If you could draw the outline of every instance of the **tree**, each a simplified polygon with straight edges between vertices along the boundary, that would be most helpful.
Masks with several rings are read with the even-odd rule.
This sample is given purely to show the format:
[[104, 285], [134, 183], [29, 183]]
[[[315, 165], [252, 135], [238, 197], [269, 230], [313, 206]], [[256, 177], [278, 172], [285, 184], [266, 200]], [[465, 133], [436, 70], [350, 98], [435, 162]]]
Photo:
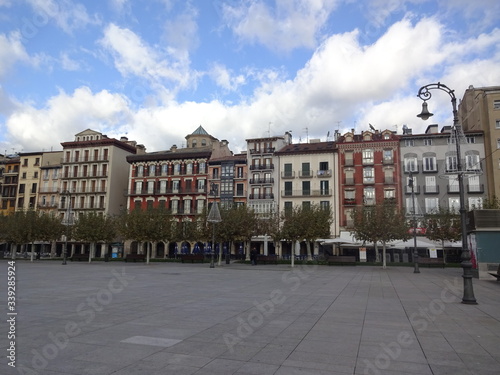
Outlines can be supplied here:
[[62, 223], [61, 218], [52, 213], [42, 212], [40, 216], [40, 222], [39, 220], [40, 228], [39, 235], [39, 240], [53, 243], [55, 249], [55, 242], [65, 233], [66, 229]]
[[446, 257], [444, 245], [444, 241], [455, 242], [461, 240], [461, 228], [460, 215], [449, 209], [440, 207], [438, 211], [434, 213], [425, 215], [423, 225], [426, 230], [426, 236], [433, 241], [440, 241], [443, 251], [443, 258], [445, 264], [446, 262]]
[[97, 243], [102, 243], [107, 244], [113, 241], [117, 233], [114, 220], [109, 216], [100, 214], [95, 211], [90, 211], [79, 216], [73, 228], [72, 237], [77, 240], [90, 243], [89, 260], [90, 263], [95, 254], [95, 248]]
[[330, 230], [333, 219], [330, 208], [324, 208], [319, 205], [312, 205], [309, 207], [303, 207], [301, 214], [300, 220], [304, 229], [304, 238], [306, 242], [307, 256], [308, 261], [312, 261], [311, 247], [311, 243], [320, 238], [325, 238], [330, 236]]
[[372, 206], [364, 206], [353, 211], [354, 230], [350, 233], [358, 240], [375, 243], [380, 242], [383, 247], [383, 268], [386, 268], [386, 246], [388, 242], [396, 240], [405, 240], [410, 238], [409, 230], [409, 226], [403, 211], [397, 208], [394, 203], [384, 200], [383, 204]]
[[483, 205], [483, 209], [500, 209], [500, 199], [495, 195], [493, 195], [492, 199], [485, 198], [482, 207]]

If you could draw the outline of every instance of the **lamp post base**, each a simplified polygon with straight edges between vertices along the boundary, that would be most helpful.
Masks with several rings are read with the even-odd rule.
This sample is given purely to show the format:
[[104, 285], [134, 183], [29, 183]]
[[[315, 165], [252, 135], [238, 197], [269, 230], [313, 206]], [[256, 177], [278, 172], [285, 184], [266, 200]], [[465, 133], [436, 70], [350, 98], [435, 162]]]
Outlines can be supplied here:
[[466, 250], [463, 255], [461, 265], [463, 269], [463, 284], [464, 286], [462, 302], [464, 304], [474, 305], [478, 303], [477, 302], [474, 295], [472, 279], [473, 278], [472, 273], [472, 264], [470, 261], [470, 251]]

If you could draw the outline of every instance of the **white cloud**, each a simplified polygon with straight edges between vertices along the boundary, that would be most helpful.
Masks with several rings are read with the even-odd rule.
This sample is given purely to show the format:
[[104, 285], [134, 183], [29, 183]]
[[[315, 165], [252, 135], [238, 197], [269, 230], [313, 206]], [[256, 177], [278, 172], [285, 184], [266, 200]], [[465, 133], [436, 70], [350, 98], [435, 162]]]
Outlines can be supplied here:
[[100, 19], [96, 15], [90, 16], [87, 11], [84, 5], [80, 3], [76, 3], [72, 0], [63, 0], [59, 1], [51, 0], [27, 0], [37, 13], [36, 17], [39, 23], [41, 23], [45, 20], [53, 19], [58, 27], [70, 35], [75, 30], [84, 28], [90, 24], [96, 25], [101, 23]]
[[76, 89], [70, 96], [64, 91], [49, 99], [45, 108], [38, 109], [28, 103], [20, 105], [9, 117], [6, 123], [6, 127], [12, 142], [23, 144], [25, 149], [29, 147], [38, 147], [48, 149], [53, 146], [55, 150], [60, 148], [60, 142], [71, 140], [76, 133], [87, 128], [98, 130], [120, 126], [128, 122], [130, 114], [128, 109], [127, 100], [119, 94], [112, 94], [105, 90], [94, 94], [86, 86]]
[[233, 91], [237, 90], [240, 86], [245, 84], [246, 80], [244, 76], [240, 74], [235, 76], [232, 71], [228, 69], [222, 64], [216, 63], [211, 67], [209, 74], [218, 86], [228, 91]]
[[186, 60], [179, 61], [175, 55], [168, 53], [173, 51], [166, 51], [154, 46], [150, 46], [142, 40], [139, 36], [129, 29], [121, 28], [114, 24], [110, 24], [104, 31], [104, 36], [99, 42], [104, 48], [112, 54], [115, 66], [123, 76], [133, 75], [139, 77], [144, 78], [151, 82], [161, 83], [165, 80], [175, 84], [174, 91], [180, 87], [187, 87], [195, 75], [190, 74]]
[[19, 32], [14, 32], [8, 35], [0, 34], [0, 78], [6, 75], [6, 74], [16, 62], [21, 61], [25, 62], [29, 62], [29, 56], [21, 42], [21, 36]]
[[63, 68], [64, 69], [70, 71], [76, 71], [80, 69], [80, 65], [77, 61], [70, 58], [68, 54], [68, 53], [65, 52], [60, 54], [60, 61]]
[[269, 49], [288, 52], [296, 48], [304, 47], [312, 49], [316, 47], [319, 33], [336, 5], [336, 0], [318, 0], [314, 1], [302, 0], [277, 0], [274, 9], [262, 1], [245, 2], [237, 6], [223, 5], [223, 17], [236, 35], [243, 41], [262, 44]]
[[165, 22], [165, 36], [168, 46], [176, 50], [175, 54], [178, 56], [183, 56], [183, 60], [189, 61], [189, 52], [198, 47], [199, 41], [198, 34], [198, 26], [196, 20], [198, 16], [198, 10], [188, 4], [184, 12], [180, 13], [176, 17]]

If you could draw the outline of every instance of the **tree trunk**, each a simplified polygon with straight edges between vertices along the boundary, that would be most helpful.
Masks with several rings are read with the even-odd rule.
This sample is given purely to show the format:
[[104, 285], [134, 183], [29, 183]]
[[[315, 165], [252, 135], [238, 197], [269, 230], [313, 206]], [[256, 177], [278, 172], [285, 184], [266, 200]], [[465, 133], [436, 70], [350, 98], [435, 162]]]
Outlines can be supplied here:
[[383, 260], [383, 269], [386, 269], [386, 243], [384, 242], [382, 242], [382, 246], [383, 250], [382, 252]]
[[306, 241], [307, 258], [307, 261], [312, 261], [311, 245], [310, 241]]

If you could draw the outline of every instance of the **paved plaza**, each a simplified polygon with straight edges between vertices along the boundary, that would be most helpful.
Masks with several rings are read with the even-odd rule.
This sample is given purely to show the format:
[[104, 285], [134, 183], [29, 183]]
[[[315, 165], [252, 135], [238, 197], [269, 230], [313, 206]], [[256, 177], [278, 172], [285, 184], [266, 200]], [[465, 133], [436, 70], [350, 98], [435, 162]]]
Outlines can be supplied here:
[[0, 261], [2, 311], [0, 374], [39, 374], [50, 375], [73, 374], [125, 375], [190, 374], [286, 375], [329, 374], [417, 374], [421, 375], [500, 374], [500, 282], [474, 279], [474, 290], [478, 305], [462, 305], [462, 268], [421, 268], [421, 274], [414, 274], [412, 268], [392, 267], [385, 270], [372, 266], [323, 266], [249, 265], [233, 263], [210, 269], [208, 264], [94, 262], [68, 263], [65, 267], [58, 261], [16, 261], [15, 369], [9, 366], [8, 314], [6, 277], [8, 264]]

